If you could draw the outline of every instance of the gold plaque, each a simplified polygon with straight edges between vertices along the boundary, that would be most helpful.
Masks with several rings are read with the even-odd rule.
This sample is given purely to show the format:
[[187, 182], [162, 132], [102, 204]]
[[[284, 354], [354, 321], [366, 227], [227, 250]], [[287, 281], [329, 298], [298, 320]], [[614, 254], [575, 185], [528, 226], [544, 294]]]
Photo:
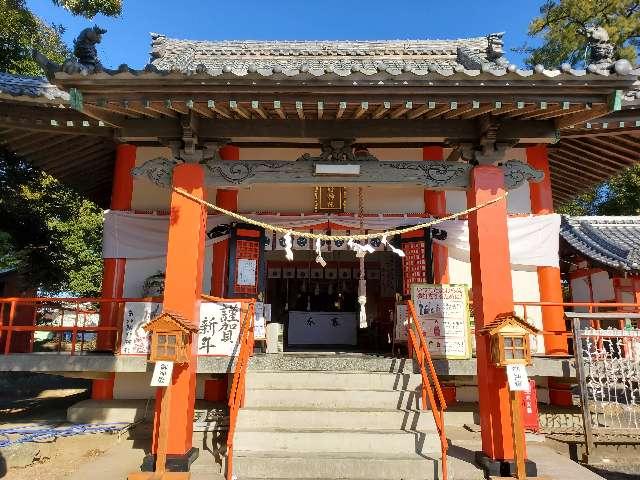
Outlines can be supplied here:
[[314, 211], [317, 213], [343, 213], [345, 209], [346, 199], [345, 187], [332, 187], [316, 186], [314, 192]]

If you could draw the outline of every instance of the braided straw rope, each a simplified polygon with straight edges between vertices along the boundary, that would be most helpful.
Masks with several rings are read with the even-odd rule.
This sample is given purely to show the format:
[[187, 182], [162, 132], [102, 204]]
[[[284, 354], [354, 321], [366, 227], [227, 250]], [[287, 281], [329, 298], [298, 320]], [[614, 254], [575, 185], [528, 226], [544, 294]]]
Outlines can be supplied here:
[[419, 224], [408, 227], [367, 234], [347, 235], [329, 235], [298, 231], [291, 228], [287, 228], [270, 224], [244, 216], [235, 212], [230, 211], [201, 199], [189, 193], [185, 189], [173, 187], [173, 191], [200, 204], [233, 218], [241, 222], [251, 224], [269, 230], [284, 234], [295, 234], [296, 236], [311, 239], [318, 239], [326, 241], [345, 240], [365, 240], [387, 236], [391, 236], [410, 232], [430, 227], [449, 220], [455, 219], [460, 216], [468, 214], [498, 202], [504, 199], [509, 195], [507, 191], [502, 195], [486, 202], [460, 212]]

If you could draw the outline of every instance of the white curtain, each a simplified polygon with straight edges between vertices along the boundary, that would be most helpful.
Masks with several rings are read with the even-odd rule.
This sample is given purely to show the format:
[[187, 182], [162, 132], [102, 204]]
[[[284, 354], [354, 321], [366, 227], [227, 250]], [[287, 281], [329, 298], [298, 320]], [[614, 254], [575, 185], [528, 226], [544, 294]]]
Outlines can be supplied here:
[[[103, 258], [152, 258], [166, 255], [169, 219], [167, 215], [138, 214], [119, 211], [105, 211]], [[560, 216], [556, 214], [535, 216], [513, 217], [508, 219], [509, 238], [511, 263], [515, 265], [540, 266], [558, 266], [558, 256]], [[295, 216], [277, 215], [245, 215], [269, 224], [307, 230], [317, 225], [330, 222], [346, 229], [360, 229], [360, 219], [352, 215], [299, 215]], [[447, 232], [447, 239], [436, 241], [450, 248], [450, 255], [464, 261], [469, 261], [469, 235], [467, 220], [450, 220], [437, 225], [438, 228]], [[378, 216], [364, 218], [364, 228], [368, 230], [382, 231], [422, 223], [429, 220], [419, 216]], [[207, 221], [207, 231], [220, 224], [229, 223], [233, 220], [223, 215], [210, 215]], [[206, 245], [209, 246], [229, 236], [223, 236], [212, 239], [206, 238]]]

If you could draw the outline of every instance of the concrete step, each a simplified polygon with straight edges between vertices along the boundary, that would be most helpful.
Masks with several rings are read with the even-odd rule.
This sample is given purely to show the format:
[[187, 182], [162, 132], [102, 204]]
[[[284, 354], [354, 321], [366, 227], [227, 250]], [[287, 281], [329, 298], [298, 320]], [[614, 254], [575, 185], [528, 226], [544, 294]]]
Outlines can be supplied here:
[[246, 391], [245, 408], [305, 409], [322, 409], [326, 410], [337, 409], [364, 409], [381, 410], [418, 409], [419, 394], [412, 391], [387, 391], [365, 390], [312, 390], [302, 389], [298, 390], [258, 389], [248, 388]]
[[421, 386], [421, 375], [401, 373], [360, 372], [356, 373], [344, 372], [327, 372], [291, 371], [289, 372], [249, 372], [247, 376], [247, 385], [254, 389], [294, 389], [321, 390], [325, 389], [334, 390], [344, 389], [349, 390], [415, 390]]
[[365, 455], [374, 456], [380, 454], [387, 455], [440, 452], [440, 444], [438, 436], [434, 433], [411, 432], [399, 430], [393, 431], [346, 431], [304, 431], [300, 430], [294, 431], [273, 429], [256, 431], [236, 431], [234, 441], [234, 452], [238, 453], [243, 452], [295, 452], [301, 456], [313, 453], [361, 453]]
[[338, 354], [334, 353], [320, 354], [322, 353], [306, 354], [289, 353], [280, 355], [260, 354], [252, 356], [249, 365], [249, 371], [298, 371], [361, 372], [402, 373], [420, 373], [412, 360], [400, 358], [377, 356], [359, 353], [350, 354], [342, 353]]
[[426, 458], [419, 455], [378, 455], [374, 457], [353, 456], [336, 454], [329, 455], [315, 454], [307, 454], [303, 456], [283, 455], [278, 452], [264, 452], [249, 455], [239, 452], [234, 455], [234, 475], [243, 480], [254, 479], [352, 479], [356, 480], [379, 479], [401, 479], [405, 480], [420, 479], [434, 479], [434, 473], [440, 470], [439, 460], [435, 458]]
[[432, 413], [428, 411], [403, 410], [286, 410], [244, 408], [240, 410], [236, 427], [237, 431], [252, 431], [266, 429], [278, 429], [284, 426], [289, 430], [372, 430], [376, 431], [389, 430], [414, 430], [434, 432], [436, 429]]

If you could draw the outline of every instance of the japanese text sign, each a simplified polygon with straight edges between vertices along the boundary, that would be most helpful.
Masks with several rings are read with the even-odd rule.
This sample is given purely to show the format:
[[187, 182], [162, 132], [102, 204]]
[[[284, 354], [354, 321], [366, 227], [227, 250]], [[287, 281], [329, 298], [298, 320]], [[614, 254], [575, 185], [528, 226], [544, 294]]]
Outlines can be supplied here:
[[153, 387], [168, 387], [171, 383], [173, 367], [173, 362], [167, 361], [157, 361], [155, 365], [152, 377], [151, 384], [149, 384]]

